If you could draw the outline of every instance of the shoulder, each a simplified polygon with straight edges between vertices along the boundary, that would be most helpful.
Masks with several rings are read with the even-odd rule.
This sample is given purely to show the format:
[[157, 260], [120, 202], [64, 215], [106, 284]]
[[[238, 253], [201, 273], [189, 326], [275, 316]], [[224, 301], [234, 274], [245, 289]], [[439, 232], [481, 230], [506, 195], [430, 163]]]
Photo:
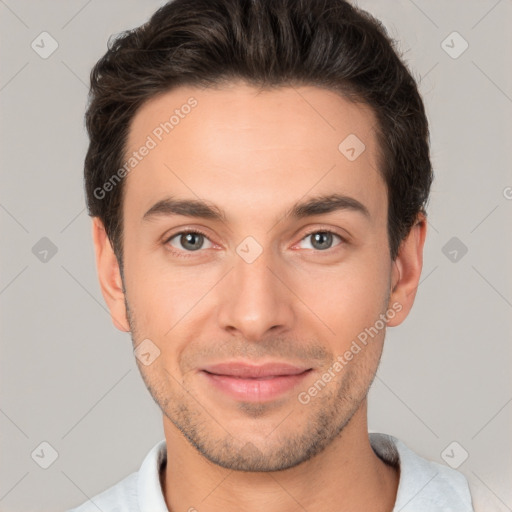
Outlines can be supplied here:
[[138, 472], [134, 472], [113, 486], [100, 493], [79, 506], [68, 511], [69, 512], [98, 512], [98, 510], [105, 512], [139, 512], [137, 493]]
[[432, 512], [436, 511], [473, 512], [473, 506], [467, 480], [463, 474], [453, 469], [438, 463], [425, 459], [417, 454], [398, 439], [390, 435], [371, 433], [370, 440], [373, 448], [377, 455], [387, 462], [400, 465], [400, 477], [395, 506], [394, 510], [399, 510], [403, 512], [413, 511], [418, 512], [427, 511]]
[[146, 456], [138, 472], [132, 473], [114, 485], [77, 507], [67, 511], [68, 512], [104, 512], [167, 512], [167, 509], [160, 484], [160, 470], [166, 462], [166, 443], [163, 439], [153, 447]]

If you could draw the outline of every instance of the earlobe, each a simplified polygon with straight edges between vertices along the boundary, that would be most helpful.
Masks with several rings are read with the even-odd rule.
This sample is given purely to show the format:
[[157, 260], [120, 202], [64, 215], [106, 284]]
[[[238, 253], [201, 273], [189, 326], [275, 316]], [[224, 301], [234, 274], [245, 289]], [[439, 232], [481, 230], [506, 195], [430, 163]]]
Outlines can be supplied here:
[[117, 258], [115, 254], [102, 222], [98, 217], [93, 217], [92, 222], [92, 236], [95, 250], [96, 264], [101, 291], [109, 309], [114, 326], [125, 333], [130, 331], [129, 323], [127, 319], [127, 315], [121, 275]]
[[426, 236], [427, 224], [425, 214], [419, 214], [415, 223], [407, 236], [402, 242], [397, 257], [393, 263], [392, 278], [392, 287], [388, 307], [398, 303], [401, 307], [400, 312], [388, 321], [388, 326], [395, 326], [400, 324], [404, 321], [412, 307], [416, 294], [422, 270], [423, 262], [423, 249]]

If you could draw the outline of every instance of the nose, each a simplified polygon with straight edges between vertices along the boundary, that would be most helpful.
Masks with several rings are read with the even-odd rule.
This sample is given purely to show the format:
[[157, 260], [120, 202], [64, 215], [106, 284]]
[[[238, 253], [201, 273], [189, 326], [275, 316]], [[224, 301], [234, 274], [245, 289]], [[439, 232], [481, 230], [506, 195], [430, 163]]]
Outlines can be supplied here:
[[278, 268], [272, 261], [270, 251], [265, 251], [253, 262], [249, 263], [237, 255], [234, 256], [234, 267], [228, 275], [223, 288], [218, 314], [218, 320], [222, 329], [242, 337], [248, 341], [256, 341], [261, 340], [271, 331], [275, 334], [281, 333], [291, 328], [294, 320], [292, 301], [293, 295], [287, 287], [284, 275], [280, 275]]

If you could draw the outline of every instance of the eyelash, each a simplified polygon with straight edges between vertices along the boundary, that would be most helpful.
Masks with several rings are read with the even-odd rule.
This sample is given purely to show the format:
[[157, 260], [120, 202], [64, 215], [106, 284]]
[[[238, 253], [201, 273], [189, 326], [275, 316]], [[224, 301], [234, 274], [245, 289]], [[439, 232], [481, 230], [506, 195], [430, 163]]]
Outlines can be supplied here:
[[[328, 233], [337, 236], [342, 242], [338, 245], [346, 244], [347, 240], [339, 234], [333, 230], [327, 228], [321, 229], [316, 228], [304, 234], [304, 236], [299, 240], [301, 241], [313, 234], [318, 233]], [[174, 233], [165, 240], [163, 244], [167, 246], [170, 241], [174, 238], [180, 235], [187, 234], [198, 234], [203, 236], [208, 239], [208, 235], [202, 231], [194, 228], [195, 229], [190, 229], [181, 231]], [[194, 251], [178, 251], [173, 248], [169, 249], [172, 254], [178, 257], [187, 258], [193, 256]], [[324, 251], [314, 251], [319, 253], [326, 252], [330, 250], [335, 250], [337, 246], [333, 247]]]

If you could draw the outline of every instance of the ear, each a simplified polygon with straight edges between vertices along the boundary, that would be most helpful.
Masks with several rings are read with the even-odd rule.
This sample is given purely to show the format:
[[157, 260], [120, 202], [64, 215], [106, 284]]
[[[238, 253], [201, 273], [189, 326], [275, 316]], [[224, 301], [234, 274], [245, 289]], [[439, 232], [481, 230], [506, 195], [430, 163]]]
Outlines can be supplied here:
[[423, 262], [423, 251], [427, 228], [427, 222], [424, 214], [419, 214], [414, 225], [405, 239], [401, 243], [397, 257], [393, 263], [392, 276], [391, 281], [392, 285], [388, 307], [392, 307], [393, 304], [400, 304], [401, 308], [396, 307], [392, 308], [398, 313], [393, 318], [388, 320], [388, 327], [397, 326], [403, 322], [411, 310], [416, 294], [422, 270]]
[[97, 270], [101, 289], [104, 298], [110, 311], [112, 321], [116, 328], [124, 332], [129, 332], [130, 330], [126, 309], [122, 281], [118, 262], [101, 220], [97, 217], [93, 217], [92, 228], [92, 234], [95, 250]]

